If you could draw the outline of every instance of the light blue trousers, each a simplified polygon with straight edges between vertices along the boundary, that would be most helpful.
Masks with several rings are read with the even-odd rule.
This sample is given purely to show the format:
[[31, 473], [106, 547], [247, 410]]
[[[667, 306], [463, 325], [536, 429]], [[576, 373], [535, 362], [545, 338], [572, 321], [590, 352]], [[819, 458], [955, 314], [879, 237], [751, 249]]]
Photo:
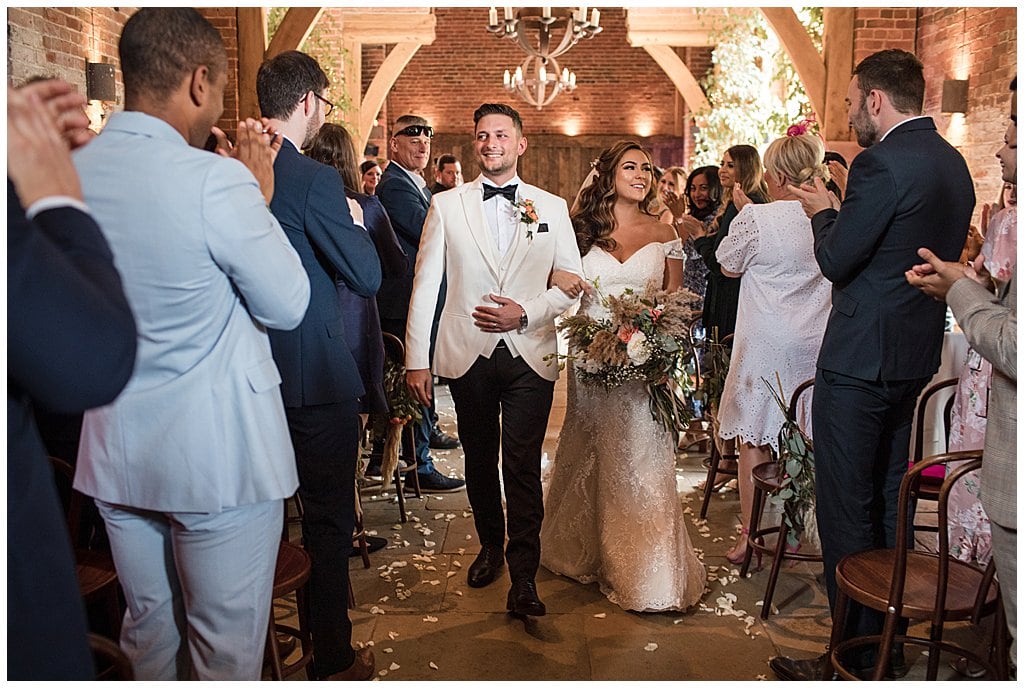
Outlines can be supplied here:
[[130, 660], [137, 680], [259, 680], [270, 611], [273, 578], [283, 521], [282, 500], [275, 500], [226, 509], [218, 513], [163, 513], [110, 504], [96, 500], [107, 529], [117, 573], [128, 604], [119, 644]]

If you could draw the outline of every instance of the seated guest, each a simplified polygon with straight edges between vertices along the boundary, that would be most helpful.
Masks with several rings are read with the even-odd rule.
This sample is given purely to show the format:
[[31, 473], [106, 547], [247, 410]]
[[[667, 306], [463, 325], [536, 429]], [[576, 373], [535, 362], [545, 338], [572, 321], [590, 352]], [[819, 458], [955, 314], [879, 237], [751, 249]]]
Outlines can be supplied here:
[[[338, 169], [344, 183], [346, 196], [361, 207], [364, 225], [374, 242], [384, 277], [392, 277], [404, 274], [408, 266], [408, 257], [398, 241], [386, 212], [377, 197], [358, 192], [359, 178], [354, 143], [348, 131], [341, 125], [325, 123], [316, 134], [306, 151], [306, 155], [317, 161]], [[351, 290], [344, 279], [336, 279], [336, 286], [345, 323], [345, 333], [351, 353], [359, 370], [366, 392], [361, 400], [360, 413], [386, 413], [389, 409], [383, 385], [384, 348], [378, 310], [375, 298], [363, 296]]]
[[770, 144], [765, 154], [765, 178], [773, 203], [746, 205], [732, 221], [729, 236], [725, 237], [715, 253], [724, 275], [735, 278], [741, 277], [735, 336], [728, 373], [719, 408], [719, 435], [724, 441], [735, 438], [739, 444], [739, 487], [743, 536], [725, 556], [733, 563], [741, 563], [746, 553], [748, 528], [753, 500], [752, 468], [771, 459], [770, 448], [778, 452], [778, 434], [786, 418], [774, 400], [762, 377], [776, 388], [781, 378], [782, 396], [786, 399], [801, 382], [814, 376], [815, 364], [831, 306], [830, 284], [823, 276], [814, 259], [811, 223], [787, 185], [813, 184], [815, 179], [827, 180], [828, 174], [823, 163], [824, 148], [821, 139], [812, 133], [781, 137]]
[[201, 149], [221, 114], [228, 63], [220, 33], [194, 8], [142, 8], [126, 22], [118, 45], [125, 86], [125, 111], [111, 114], [103, 134], [75, 155], [85, 197], [110, 245], [138, 326], [138, 356], [128, 386], [112, 404], [85, 413], [74, 487], [98, 500], [127, 607], [120, 642], [138, 680], [259, 680], [283, 516], [283, 499], [294, 493], [298, 479], [267, 328], [293, 329], [302, 321], [311, 291], [299, 258], [266, 206], [273, 194], [271, 138], [255, 120], [238, 123], [238, 145], [225, 157]]
[[[86, 637], [86, 623], [70, 542], [46, 453], [32, 417], [32, 405], [41, 405], [69, 415], [112, 402], [130, 378], [136, 352], [136, 335], [133, 317], [106, 241], [86, 208], [68, 148], [88, 140], [83, 134], [89, 122], [81, 109], [85, 102], [66, 82], [43, 80], [17, 91], [8, 88], [7, 114], [8, 176], [7, 278], [8, 320], [18, 326], [8, 328], [7, 605], [7, 678], [15, 680], [89, 680], [95, 677]], [[65, 130], [58, 132], [48, 106], [58, 113]]]
[[463, 183], [463, 178], [461, 164], [455, 156], [450, 154], [446, 154], [439, 157], [436, 164], [435, 183], [430, 187], [431, 195], [457, 187]]
[[383, 174], [381, 167], [376, 161], [371, 160], [362, 162], [359, 167], [361, 178], [361, 188], [363, 193], [367, 195], [374, 195], [378, 184]]

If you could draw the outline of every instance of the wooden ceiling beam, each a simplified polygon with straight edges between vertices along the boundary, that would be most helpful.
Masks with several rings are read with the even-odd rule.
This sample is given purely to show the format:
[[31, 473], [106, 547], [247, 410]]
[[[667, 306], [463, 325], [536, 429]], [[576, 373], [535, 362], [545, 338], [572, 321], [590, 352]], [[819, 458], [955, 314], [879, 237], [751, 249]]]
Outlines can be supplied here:
[[291, 7], [287, 12], [265, 52], [264, 59], [268, 59], [286, 51], [298, 49], [309, 35], [324, 9], [323, 7]]
[[814, 45], [806, 29], [792, 8], [784, 7], [761, 7], [760, 9], [776, 34], [790, 58], [802, 82], [813, 109], [823, 119], [826, 111], [826, 73], [825, 64], [821, 54]]

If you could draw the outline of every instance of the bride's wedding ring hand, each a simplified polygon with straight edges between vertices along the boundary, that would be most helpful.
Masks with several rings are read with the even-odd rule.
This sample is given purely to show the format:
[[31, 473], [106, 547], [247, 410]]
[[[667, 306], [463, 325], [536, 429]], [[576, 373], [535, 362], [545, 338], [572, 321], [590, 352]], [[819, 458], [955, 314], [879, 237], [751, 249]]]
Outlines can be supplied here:
[[590, 293], [592, 289], [588, 283], [582, 278], [574, 273], [560, 270], [553, 271], [549, 280], [549, 286], [556, 286], [567, 295], [574, 298], [585, 292]]

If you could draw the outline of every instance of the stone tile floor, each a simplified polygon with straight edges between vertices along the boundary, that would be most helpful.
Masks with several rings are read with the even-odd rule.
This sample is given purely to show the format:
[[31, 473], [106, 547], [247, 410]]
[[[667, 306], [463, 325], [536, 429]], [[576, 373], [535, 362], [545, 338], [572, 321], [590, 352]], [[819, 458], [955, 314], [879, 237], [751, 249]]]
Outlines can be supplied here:
[[[738, 494], [731, 490], [713, 498], [705, 527], [696, 521], [701, 497], [695, 486], [706, 475], [698, 453], [680, 453], [677, 464], [678, 493], [689, 513], [691, 537], [708, 570], [707, 592], [699, 607], [688, 612], [630, 613], [607, 601], [595, 585], [583, 585], [541, 569], [537, 581], [539, 593], [549, 609], [547, 616], [523, 622], [505, 613], [508, 575], [483, 589], [471, 589], [466, 583], [466, 571], [479, 548], [465, 491], [407, 500], [411, 520], [401, 525], [394, 495], [380, 495], [379, 486], [361, 491], [367, 531], [389, 539], [388, 547], [371, 555], [372, 566], [365, 570], [359, 557], [350, 559], [357, 608], [351, 611], [354, 643], [373, 644], [379, 680], [724, 680], [737, 681], [774, 680], [766, 661], [777, 654], [811, 658], [823, 651], [831, 627], [819, 564], [801, 563], [782, 571], [773, 603], [779, 611], [763, 622], [758, 615], [770, 564], [766, 558], [765, 569], [742, 580], [724, 555], [738, 535]], [[544, 450], [553, 458], [564, 411], [564, 383], [559, 383]], [[986, 647], [992, 631], [947, 624], [947, 639]], [[436, 467], [450, 475], [462, 476], [461, 451], [434, 451]], [[456, 434], [455, 418], [447, 388], [439, 386], [439, 412], [443, 429]], [[926, 659], [908, 647], [911, 672], [905, 680], [923, 679]], [[277, 605], [278, 616], [294, 616], [290, 605]], [[944, 658], [940, 677], [956, 678]]]

